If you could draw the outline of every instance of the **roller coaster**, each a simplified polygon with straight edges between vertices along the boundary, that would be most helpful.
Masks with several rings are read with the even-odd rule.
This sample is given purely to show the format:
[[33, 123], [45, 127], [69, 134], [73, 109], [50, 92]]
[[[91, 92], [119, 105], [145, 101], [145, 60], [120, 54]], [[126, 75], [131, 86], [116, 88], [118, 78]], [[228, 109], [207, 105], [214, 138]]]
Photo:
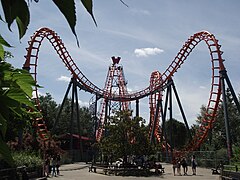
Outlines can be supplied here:
[[[119, 63], [115, 60], [113, 64], [112, 69], [110, 68], [107, 80], [104, 88], [102, 89], [93, 84], [82, 72], [72, 58], [57, 33], [48, 28], [41, 28], [35, 32], [28, 43], [27, 53], [25, 57], [26, 59], [23, 68], [29, 71], [37, 83], [39, 53], [41, 45], [44, 39], [47, 39], [53, 47], [65, 66], [69, 70], [71, 75], [76, 81], [78, 87], [86, 91], [106, 100], [122, 102], [128, 102], [135, 101], [137, 102], [141, 99], [148, 96], [149, 98], [150, 112], [150, 130], [149, 135], [151, 138], [156, 137], [159, 142], [161, 139], [161, 134], [160, 117], [165, 116], [163, 112], [163, 108], [161, 104], [164, 90], [168, 88], [172, 82], [172, 78], [182, 66], [186, 59], [197, 45], [202, 41], [206, 44], [210, 54], [211, 68], [212, 72], [210, 92], [205, 114], [204, 119], [202, 119], [199, 128], [189, 144], [186, 145], [179, 153], [187, 151], [193, 151], [199, 148], [206, 138], [210, 130], [213, 128], [219, 106], [221, 101], [224, 101], [225, 95], [225, 86], [224, 82], [226, 81], [235, 99], [235, 102], [238, 106], [238, 110], [240, 109], [237, 99], [230, 82], [223, 61], [221, 47], [214, 35], [206, 31], [199, 32], [193, 35], [185, 42], [180, 50], [167, 68], [163, 73], [156, 71], [151, 74], [149, 86], [136, 92], [127, 92], [124, 88], [124, 83], [119, 87], [122, 87], [120, 94], [110, 90], [110, 80], [116, 70], [115, 65]], [[44, 141], [46, 141], [50, 138], [50, 134], [47, 128], [43, 117], [35, 118], [35, 123], [39, 137]], [[97, 129], [96, 138], [98, 141], [101, 137], [102, 131], [102, 124], [104, 124], [104, 116], [103, 114], [99, 121], [99, 125]], [[34, 98], [39, 111], [41, 109], [38, 97], [38, 88], [35, 86], [34, 93]], [[125, 108], [127, 108], [127, 104], [125, 104]], [[120, 82], [124, 82], [122, 79]]]

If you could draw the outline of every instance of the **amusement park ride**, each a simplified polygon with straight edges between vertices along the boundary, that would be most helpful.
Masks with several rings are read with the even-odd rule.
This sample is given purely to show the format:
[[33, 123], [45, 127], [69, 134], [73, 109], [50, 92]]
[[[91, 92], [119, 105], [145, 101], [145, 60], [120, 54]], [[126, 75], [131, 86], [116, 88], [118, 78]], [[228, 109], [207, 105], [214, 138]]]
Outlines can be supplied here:
[[[26, 60], [23, 66], [23, 68], [29, 71], [37, 83], [37, 68], [39, 57], [39, 52], [43, 39], [47, 38], [66, 67], [71, 72], [72, 79], [66, 92], [65, 99], [71, 87], [73, 87], [72, 98], [74, 103], [74, 97], [77, 104], [77, 88], [86, 91], [95, 95], [95, 101], [93, 104], [95, 112], [95, 117], [97, 117], [96, 109], [98, 100], [102, 99], [99, 115], [97, 119], [96, 134], [96, 141], [100, 141], [103, 135], [104, 127], [108, 113], [116, 107], [114, 103], [118, 103], [117, 109], [126, 110], [130, 109], [130, 102], [136, 101], [136, 116], [139, 116], [139, 100], [145, 97], [149, 96], [150, 116], [150, 127], [149, 136], [151, 143], [154, 138], [159, 142], [163, 142], [163, 147], [168, 148], [174, 151], [170, 145], [165, 141], [164, 134], [164, 126], [166, 117], [167, 109], [169, 109], [170, 119], [172, 118], [172, 90], [173, 90], [185, 124], [188, 130], [189, 128], [177, 91], [172, 78], [181, 67], [189, 55], [193, 50], [201, 41], [205, 42], [208, 48], [210, 55], [212, 74], [210, 92], [205, 114], [204, 119], [203, 118], [196, 133], [193, 138], [189, 130], [189, 135], [192, 139], [182, 150], [175, 153], [176, 157], [188, 152], [193, 151], [198, 149], [207, 137], [209, 132], [213, 127], [221, 100], [223, 105], [229, 158], [232, 155], [230, 138], [225, 88], [226, 82], [240, 113], [240, 107], [232, 86], [229, 79], [223, 61], [221, 47], [214, 35], [206, 31], [202, 31], [195, 34], [188, 39], [177, 54], [166, 70], [162, 73], [155, 71], [151, 74], [149, 86], [142, 90], [133, 93], [127, 91], [126, 82], [123, 71], [123, 67], [119, 65], [120, 57], [116, 58], [112, 57], [113, 64], [109, 67], [105, 87], [102, 89], [93, 84], [81, 71], [71, 57], [59, 36], [53, 30], [46, 28], [41, 28], [34, 33], [29, 42], [29, 46], [27, 50]], [[35, 119], [38, 134], [42, 141], [49, 141], [50, 135], [45, 124], [43, 116]], [[38, 90], [36, 86], [34, 90], [36, 104], [39, 110], [41, 109], [38, 97]], [[163, 106], [163, 96], [165, 96], [165, 103]]]

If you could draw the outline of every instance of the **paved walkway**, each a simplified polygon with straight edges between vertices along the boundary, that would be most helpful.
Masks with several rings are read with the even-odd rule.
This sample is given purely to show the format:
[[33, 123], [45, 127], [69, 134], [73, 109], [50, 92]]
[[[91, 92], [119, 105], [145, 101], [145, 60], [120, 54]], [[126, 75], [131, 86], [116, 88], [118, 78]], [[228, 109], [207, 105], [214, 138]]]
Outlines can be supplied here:
[[[202, 168], [198, 167], [197, 170], [197, 175], [195, 176], [191, 175], [191, 168], [189, 168], [189, 175], [185, 176], [173, 176], [172, 168], [172, 164], [168, 164], [162, 163], [163, 167], [165, 167], [165, 172], [163, 175], [159, 176], [142, 177], [126, 176], [122, 177], [124, 176], [105, 175], [101, 173], [99, 173], [88, 172], [88, 165], [84, 163], [73, 163], [75, 164], [62, 165], [60, 168], [60, 176], [47, 178], [49, 179], [56, 180], [75, 180], [79, 179], [86, 180], [122, 180], [120, 179], [129, 180], [155, 180], [160, 179], [175, 180], [179, 179], [194, 180], [201, 180], [218, 180], [220, 179], [218, 175], [214, 175], [210, 174], [212, 173], [211, 169]], [[98, 170], [98, 172], [101, 172], [101, 170]]]

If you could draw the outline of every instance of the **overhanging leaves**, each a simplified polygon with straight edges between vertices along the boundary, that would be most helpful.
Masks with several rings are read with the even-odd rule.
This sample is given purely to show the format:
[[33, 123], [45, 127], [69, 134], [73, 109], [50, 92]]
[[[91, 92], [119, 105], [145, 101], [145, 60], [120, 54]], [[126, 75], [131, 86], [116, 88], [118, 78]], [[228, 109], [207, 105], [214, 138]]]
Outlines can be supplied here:
[[4, 59], [4, 49], [1, 43], [0, 44], [0, 61]]
[[18, 4], [19, 2], [18, 6], [18, 10], [16, 20], [18, 26], [19, 34], [20, 39], [25, 35], [27, 28], [28, 25], [30, 20], [30, 16], [28, 7], [25, 1], [19, 1]]
[[121, 4], [123, 4], [127, 7], [130, 7], [122, 0], [119, 1], [123, 3]]
[[5, 118], [3, 119], [8, 119], [9, 121], [10, 114], [13, 114], [15, 118], [16, 117], [22, 118], [23, 115], [27, 113], [25, 109], [21, 108], [23, 107], [23, 104], [20, 102], [16, 100], [11, 98], [6, 95], [0, 95], [1, 101], [0, 99], [1, 104], [0, 109], [1, 107], [0, 114]]
[[93, 5], [92, 0], [81, 0], [82, 3], [88, 12], [91, 16], [96, 26], [97, 26], [97, 24], [93, 14]]
[[15, 19], [17, 22], [19, 33], [19, 38], [21, 39], [24, 35], [26, 32], [27, 27], [29, 23], [30, 16], [28, 7], [26, 2], [24, 1], [26, 0], [1, 0], [2, 4], [3, 11], [5, 16], [5, 19], [8, 25], [9, 30], [11, 31], [11, 25]]
[[4, 138], [6, 133], [7, 127], [6, 119], [1, 115], [1, 111], [0, 114], [0, 130]]
[[16, 100], [14, 101], [21, 102], [23, 104], [25, 104], [34, 109], [35, 109], [34, 105], [33, 104], [30, 100], [22, 90], [18, 88], [11, 88], [7, 93], [6, 95], [11, 99]]
[[7, 47], [12, 47], [1, 35], [0, 33], [0, 44], [1, 44]]
[[36, 85], [35, 84], [35, 82], [32, 76], [27, 71], [21, 70], [15, 70], [18, 72], [13, 74], [13, 79], [24, 93], [26, 93], [27, 96], [30, 97], [32, 96], [32, 86]]
[[12, 67], [7, 63], [1, 65], [0, 70], [5, 67], [4, 74], [4, 79], [6, 85], [7, 85], [6, 83], [10, 82], [12, 83], [11, 86], [14, 87], [18, 86], [18, 88], [22, 90], [25, 95], [26, 97], [26, 95], [30, 98], [32, 95], [32, 86], [35, 86], [35, 82], [32, 76], [27, 71], [19, 69], [12, 69]]
[[77, 45], [79, 46], [79, 44], [77, 36], [75, 29], [76, 23], [76, 13], [75, 4], [74, 0], [53, 0], [53, 1], [55, 4], [59, 9], [65, 17], [69, 24], [72, 31], [75, 36], [77, 41]]
[[8, 25], [9, 30], [11, 31], [11, 28], [10, 27], [16, 17], [17, 5], [16, 7], [17, 0], [10, 0], [12, 1], [6, 0], [1, 0], [3, 10], [5, 17], [5, 19]]
[[14, 166], [14, 162], [10, 152], [10, 150], [4, 141], [0, 138], [0, 153], [5, 161], [9, 164], [9, 165]]

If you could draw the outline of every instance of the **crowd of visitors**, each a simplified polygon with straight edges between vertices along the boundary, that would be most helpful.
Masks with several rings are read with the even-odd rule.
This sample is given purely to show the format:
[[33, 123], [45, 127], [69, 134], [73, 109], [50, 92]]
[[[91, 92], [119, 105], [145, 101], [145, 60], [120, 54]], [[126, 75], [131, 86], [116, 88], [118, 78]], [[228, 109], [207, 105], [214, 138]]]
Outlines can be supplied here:
[[60, 175], [60, 168], [59, 170], [60, 165], [60, 161], [61, 159], [59, 154], [55, 154], [53, 155], [47, 155], [45, 159], [45, 176], [48, 177], [53, 176], [51, 177], [55, 176], [56, 177], [58, 175]]
[[[180, 158], [173, 159], [173, 172], [174, 176], [177, 175], [181, 176], [182, 175], [181, 168], [182, 166], [183, 170], [183, 175], [188, 175], [188, 166], [187, 159], [184, 157]], [[192, 175], [196, 175], [196, 171], [197, 163], [195, 157], [195, 155], [193, 155], [191, 160], [192, 174]], [[176, 171], [177, 169], [177, 173]]]

